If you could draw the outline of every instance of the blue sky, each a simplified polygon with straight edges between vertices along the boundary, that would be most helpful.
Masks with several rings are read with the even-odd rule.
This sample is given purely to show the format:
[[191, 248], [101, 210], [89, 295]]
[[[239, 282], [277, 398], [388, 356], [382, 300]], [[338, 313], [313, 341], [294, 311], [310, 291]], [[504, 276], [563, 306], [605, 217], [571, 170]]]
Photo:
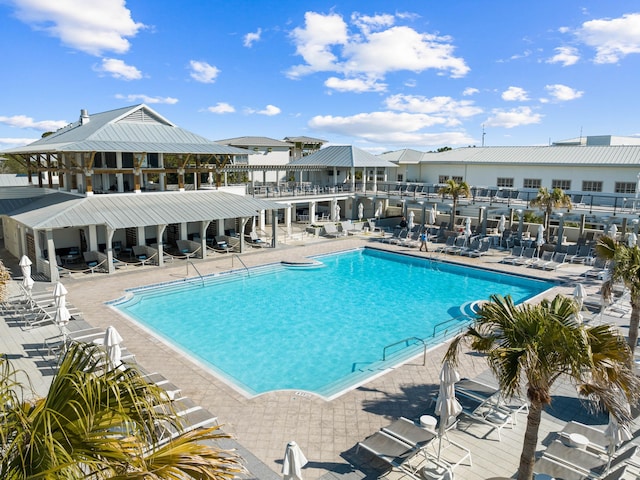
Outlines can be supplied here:
[[324, 2], [203, 0], [180, 1], [68, 0], [0, 0], [2, 63], [0, 82], [0, 150], [22, 145], [79, 118], [80, 108], [96, 113], [143, 102], [179, 126], [213, 140], [252, 135], [276, 138], [304, 135], [325, 139], [331, 144], [351, 144], [377, 154], [406, 147], [426, 151], [445, 146], [483, 145], [491, 146], [510, 145], [541, 145], [582, 135], [640, 135], [637, 94], [640, 65], [640, 5], [637, 0], [537, 1], [420, 0]]

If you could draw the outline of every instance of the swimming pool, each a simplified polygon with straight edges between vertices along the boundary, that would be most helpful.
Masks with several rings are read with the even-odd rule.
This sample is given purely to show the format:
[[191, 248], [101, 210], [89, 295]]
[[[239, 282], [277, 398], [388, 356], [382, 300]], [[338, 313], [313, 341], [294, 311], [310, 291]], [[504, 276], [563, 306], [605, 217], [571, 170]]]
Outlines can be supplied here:
[[512, 296], [517, 304], [550, 288], [553, 283], [365, 248], [315, 258], [325, 264], [323, 268], [289, 268], [278, 264], [225, 275], [218, 274], [197, 282], [181, 282], [131, 289], [129, 298], [113, 303], [116, 308], [214, 371], [217, 375], [249, 396], [275, 390], [290, 389], [313, 392], [328, 399], [370, 378], [442, 341], [445, 334], [451, 335], [471, 320], [460, 312], [468, 302], [487, 299], [492, 292]]

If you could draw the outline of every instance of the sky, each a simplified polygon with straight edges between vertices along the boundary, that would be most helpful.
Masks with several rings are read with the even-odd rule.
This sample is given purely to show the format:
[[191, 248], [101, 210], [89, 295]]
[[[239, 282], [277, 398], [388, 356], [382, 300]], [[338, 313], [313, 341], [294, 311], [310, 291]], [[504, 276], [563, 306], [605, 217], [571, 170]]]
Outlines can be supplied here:
[[310, 1], [216, 0], [0, 0], [0, 67], [0, 150], [22, 146], [79, 118], [81, 108], [96, 113], [144, 103], [176, 125], [212, 140], [258, 135], [275, 139], [304, 135], [325, 140], [328, 145], [353, 145], [375, 154], [406, 148], [428, 151], [442, 147], [542, 145], [586, 135], [640, 136], [638, 105], [638, 74], [640, 70], [640, 3], [636, 0], [535, 0], [426, 0]]

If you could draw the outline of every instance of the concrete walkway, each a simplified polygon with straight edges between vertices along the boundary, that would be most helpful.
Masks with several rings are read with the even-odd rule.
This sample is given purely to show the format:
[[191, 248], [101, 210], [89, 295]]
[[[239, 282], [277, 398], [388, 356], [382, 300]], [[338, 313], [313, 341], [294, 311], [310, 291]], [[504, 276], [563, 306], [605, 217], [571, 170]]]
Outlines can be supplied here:
[[[128, 321], [104, 303], [122, 297], [127, 288], [184, 278], [187, 274], [187, 263], [179, 261], [162, 268], [148, 266], [122, 269], [116, 275], [88, 274], [62, 279], [68, 290], [68, 300], [84, 313], [84, 319], [93, 326], [105, 328], [113, 324], [121, 334], [127, 347], [146, 370], [159, 372], [181, 388], [184, 394], [217, 415], [226, 432], [232, 435], [251, 472], [249, 478], [278, 479], [286, 444], [294, 439], [310, 461], [303, 472], [306, 480], [375, 478], [386, 473], [385, 469], [364, 452], [356, 453], [356, 444], [400, 416], [416, 419], [430, 410], [428, 399], [437, 392], [442, 358], [446, 345], [429, 351], [425, 367], [421, 356], [329, 402], [304, 392], [279, 391], [247, 398], [151, 334]], [[456, 469], [456, 477], [465, 480], [512, 476], [517, 469], [526, 417], [522, 416], [515, 428], [503, 430], [503, 440], [499, 442], [494, 434], [486, 435], [486, 427], [462, 422], [459, 429], [451, 432], [452, 438], [471, 449], [473, 457], [473, 467], [462, 465]], [[5, 321], [0, 323], [0, 349], [32, 378], [36, 394], [44, 395], [55, 366], [42, 347], [43, 340], [59, 332], [52, 324], [24, 331], [21, 319], [5, 315]], [[241, 255], [242, 262], [249, 267], [272, 262], [293, 261], [302, 257], [370, 245], [422, 256], [434, 254], [377, 242], [370, 236], [363, 235], [329, 240], [310, 236], [276, 249], [255, 249]], [[547, 295], [562, 293], [570, 295], [579, 277], [588, 267], [580, 265], [568, 266], [551, 273], [499, 264], [506, 252], [494, 250], [491, 255], [475, 259], [446, 255], [445, 260], [475, 264], [502, 271], [556, 278], [561, 283]], [[606, 423], [606, 417], [588, 416], [570, 386], [559, 386], [551, 409], [546, 413], [541, 430], [541, 449], [551, 432], [559, 430], [566, 421], [576, 418], [589, 423]], [[237, 256], [219, 254], [207, 259], [193, 261], [202, 275], [242, 268]], [[460, 375], [494, 383], [482, 358], [466, 353], [461, 359]], [[3, 260], [18, 276], [17, 259], [7, 256], [5, 250]], [[51, 290], [53, 285], [37, 282], [36, 290]], [[628, 324], [628, 318], [613, 316], [605, 319]], [[591, 294], [599, 288], [596, 281], [586, 285]], [[74, 321], [70, 328], [80, 328], [83, 324]], [[395, 472], [390, 472], [388, 478], [402, 478]]]

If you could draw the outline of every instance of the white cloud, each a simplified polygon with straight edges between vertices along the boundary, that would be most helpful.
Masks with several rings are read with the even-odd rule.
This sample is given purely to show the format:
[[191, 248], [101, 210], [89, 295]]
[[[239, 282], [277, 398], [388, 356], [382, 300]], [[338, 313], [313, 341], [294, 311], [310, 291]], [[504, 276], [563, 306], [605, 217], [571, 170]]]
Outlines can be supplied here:
[[559, 47], [555, 48], [556, 54], [552, 57], [547, 60], [547, 63], [559, 63], [563, 66], [568, 66], [573, 65], [579, 61], [580, 57], [576, 48], [572, 47], [568, 47]]
[[546, 85], [545, 89], [555, 100], [560, 101], [565, 101], [574, 100], [579, 98], [583, 96], [584, 92], [576, 90], [568, 86], [560, 84], [554, 84], [552, 85]]
[[260, 27], [256, 32], [252, 32], [248, 33], [244, 36], [243, 45], [248, 48], [252, 47], [254, 43], [260, 40], [262, 31]]
[[341, 16], [336, 14], [323, 15], [313, 12], [305, 12], [305, 28], [297, 27], [292, 31], [291, 36], [296, 46], [296, 53], [303, 58], [306, 64], [292, 67], [287, 74], [293, 79], [310, 73], [321, 71], [333, 71], [338, 70], [336, 55], [331, 51], [331, 47], [337, 45], [344, 45], [348, 41], [347, 26]]
[[302, 57], [305, 63], [291, 67], [287, 73], [290, 78], [298, 78], [304, 75], [316, 72], [332, 72], [344, 74], [347, 79], [365, 76], [379, 80], [391, 72], [404, 70], [416, 72], [432, 69], [441, 73], [448, 72], [450, 76], [455, 78], [465, 76], [470, 70], [462, 58], [453, 56], [454, 48], [449, 37], [426, 33], [420, 33], [410, 27], [393, 25], [395, 17], [388, 15], [364, 16], [355, 13], [351, 19], [358, 32], [350, 35], [347, 24], [341, 15], [333, 13], [324, 15], [308, 11], [305, 15], [305, 26], [294, 29], [290, 35], [296, 47], [296, 53]]
[[12, 138], [6, 137], [4, 138], [0, 138], [0, 144], [2, 150], [11, 148], [15, 148], [27, 145], [39, 139], [37, 138]]
[[120, 94], [116, 94], [115, 98], [127, 101], [128, 102], [136, 102], [140, 101], [146, 104], [174, 104], [178, 103], [178, 99], [171, 97], [151, 97], [144, 94], [130, 94], [126, 95]]
[[442, 124], [444, 119], [422, 114], [387, 112], [380, 112], [364, 113], [346, 117], [332, 116], [317, 116], [312, 118], [308, 124], [312, 128], [324, 132], [347, 136], [355, 136], [373, 143], [379, 144], [403, 146], [408, 145], [434, 146], [449, 145], [467, 145], [475, 142], [465, 133], [456, 131], [435, 133], [423, 131], [424, 129]]
[[473, 101], [468, 100], [458, 101], [446, 96], [438, 96], [430, 98], [413, 95], [405, 95], [399, 94], [388, 97], [385, 101], [386, 106], [391, 110], [434, 115], [445, 118], [447, 124], [452, 125], [459, 123], [458, 118], [468, 118], [483, 112], [482, 109], [474, 105]]
[[142, 78], [142, 74], [136, 67], [128, 65], [122, 60], [110, 58], [103, 58], [101, 65], [93, 67], [95, 71], [105, 73], [116, 79], [129, 80], [138, 80]]
[[588, 21], [582, 24], [581, 28], [576, 31], [577, 38], [585, 44], [596, 50], [595, 63], [602, 64], [615, 63], [629, 54], [640, 53], [640, 13], [631, 13], [612, 19], [598, 19]]
[[190, 76], [195, 80], [202, 83], [214, 83], [220, 71], [217, 67], [211, 65], [206, 62], [200, 61], [191, 60], [190, 65], [191, 71]]
[[130, 10], [125, 7], [125, 0], [114, 0], [110, 1], [98, 0], [14, 0], [17, 18], [35, 29], [44, 31], [53, 37], [59, 38], [63, 44], [75, 49], [98, 56], [105, 52], [125, 53], [130, 49], [130, 44], [127, 38], [134, 37], [145, 25], [133, 21]]
[[496, 127], [513, 128], [518, 126], [541, 123], [542, 115], [534, 112], [530, 107], [518, 107], [507, 111], [499, 109], [492, 110], [492, 115], [484, 124], [488, 127]]
[[479, 91], [477, 88], [469, 87], [462, 92], [463, 96], [470, 96], [479, 93]]
[[363, 15], [355, 11], [351, 16], [351, 22], [366, 34], [370, 33], [373, 30], [379, 30], [385, 27], [392, 26], [395, 22], [394, 16], [389, 14], [375, 15], [373, 16]]
[[384, 92], [387, 88], [387, 84], [377, 82], [374, 78], [352, 78], [342, 79], [335, 77], [329, 77], [324, 83], [326, 87], [341, 92], [351, 92], [355, 93], [370, 92]]
[[23, 115], [10, 116], [12, 117], [4, 116], [0, 116], [0, 124], [4, 124], [12, 127], [26, 129], [32, 129], [44, 132], [51, 131], [55, 131], [67, 125], [69, 122], [62, 120], [50, 120], [36, 121], [31, 117]]
[[209, 112], [218, 114], [233, 113], [237, 110], [231, 105], [225, 102], [218, 102], [216, 105], [208, 107], [207, 110]]
[[265, 108], [261, 110], [257, 110], [249, 108], [245, 108], [245, 113], [248, 114], [256, 114], [268, 116], [273, 116], [277, 115], [281, 113], [281, 109], [273, 105], [269, 104]]
[[503, 92], [501, 96], [503, 100], [508, 101], [528, 101], [529, 99], [527, 91], [520, 87], [510, 86], [507, 90]]

